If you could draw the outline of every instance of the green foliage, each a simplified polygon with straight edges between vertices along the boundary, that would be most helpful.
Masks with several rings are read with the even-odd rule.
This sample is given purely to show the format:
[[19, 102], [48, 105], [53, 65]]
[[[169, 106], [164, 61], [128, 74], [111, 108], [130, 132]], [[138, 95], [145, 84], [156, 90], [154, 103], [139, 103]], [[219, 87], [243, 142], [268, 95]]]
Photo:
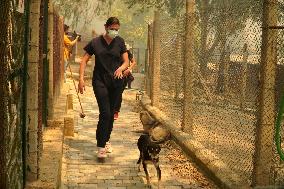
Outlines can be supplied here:
[[199, 19], [197, 23], [200, 33], [200, 40], [197, 44], [196, 52], [197, 52], [202, 74], [206, 76], [207, 65], [210, 59], [217, 51], [220, 56], [218, 61], [219, 65], [219, 74], [217, 88], [218, 92], [224, 90], [224, 73], [225, 65], [227, 62], [226, 58], [230, 55], [231, 51], [239, 51], [243, 46], [245, 42], [244, 39], [247, 36], [243, 36], [245, 29], [248, 24], [248, 20], [251, 23], [256, 23], [260, 26], [261, 25], [262, 9], [262, 3], [258, 1], [252, 0], [208, 0], [196, 0], [197, 8], [197, 16]]
[[[83, 23], [83, 25], [88, 25], [94, 17], [99, 17], [104, 18], [111, 16], [117, 16], [120, 20], [122, 24], [121, 31], [121, 35], [131, 41], [137, 41], [145, 45], [147, 35], [147, 22], [152, 21], [152, 10], [159, 10], [172, 17], [176, 17], [184, 13], [186, 1], [182, 0], [100, 0], [94, 1], [92, 0], [54, 0], [55, 4], [59, 7], [61, 13], [66, 19], [71, 21], [71, 26], [76, 27], [79, 23]], [[249, 18], [256, 20], [259, 20], [260, 10], [255, 0], [196, 0], [196, 4], [198, 16], [198, 24], [201, 29], [201, 40], [207, 40], [209, 32], [216, 33], [215, 38], [215, 43], [213, 42], [211, 47], [215, 47], [220, 41], [220, 35], [231, 35], [245, 27], [245, 20]]]
[[98, 1], [91, 0], [53, 0], [53, 1], [55, 5], [59, 10], [59, 12], [63, 15], [66, 20], [70, 20], [71, 22], [70, 26], [75, 27], [80, 23], [87, 24], [91, 22], [94, 17], [103, 17], [109, 15], [111, 7], [114, 1], [112, 0], [96, 0]]
[[95, 17], [101, 19], [105, 20], [107, 17], [114, 16], [118, 17], [121, 23], [120, 35], [125, 38], [126, 41], [134, 41], [135, 46], [139, 46], [146, 47], [147, 29], [147, 23], [152, 20], [151, 8], [141, 12], [139, 6], [129, 8], [127, 3], [126, 5], [123, 0], [100, 0], [96, 1], [90, 0], [54, 0], [55, 4], [58, 8], [60, 12], [64, 17], [66, 21], [69, 21], [71, 27], [75, 28], [79, 25], [86, 29], [88, 27], [93, 27], [89, 25]]
[[179, 16], [185, 6], [185, 1], [183, 0], [142, 0], [144, 1], [138, 0], [124, 0], [124, 1], [128, 6], [128, 8], [133, 8], [133, 7], [137, 8], [138, 12], [142, 13], [152, 8], [159, 10], [173, 17]]
[[120, 35], [127, 41], [134, 41], [135, 46], [144, 46], [146, 45], [147, 33], [147, 23], [151, 20], [152, 16], [150, 12], [149, 11], [145, 11], [138, 14], [137, 13], [137, 9], [133, 8], [128, 8], [126, 4], [122, 3], [120, 2], [122, 1], [116, 1], [113, 6], [112, 11], [111, 9], [112, 16], [117, 16], [120, 20], [121, 24]]
[[[198, 16], [198, 26], [200, 29], [200, 33], [201, 37], [200, 42], [200, 56], [210, 56], [216, 47], [220, 44], [221, 40], [226, 40], [233, 35], [237, 33], [242, 31], [246, 26], [248, 18], [255, 21], [253, 22], [260, 22], [261, 16], [262, 16], [261, 11], [262, 11], [260, 2], [253, 0], [214, 0], [206, 0], [197, 0], [196, 3]], [[204, 63], [206, 64], [206, 59]], [[210, 43], [207, 42], [210, 41]]]

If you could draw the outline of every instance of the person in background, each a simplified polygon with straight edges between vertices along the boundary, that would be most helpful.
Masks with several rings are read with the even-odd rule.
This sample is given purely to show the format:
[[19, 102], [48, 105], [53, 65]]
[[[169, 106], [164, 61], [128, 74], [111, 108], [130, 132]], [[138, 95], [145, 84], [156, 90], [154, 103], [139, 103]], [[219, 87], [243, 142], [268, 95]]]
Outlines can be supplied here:
[[[134, 58], [132, 53], [130, 51], [130, 45], [128, 44], [126, 44], [127, 50], [129, 61], [130, 63], [128, 68], [123, 72], [124, 78], [124, 88], [123, 88], [124, 90], [127, 84], [129, 90], [130, 88], [131, 90], [131, 83], [134, 79], [133, 75], [132, 74], [132, 70], [133, 68], [136, 64], [136, 62]], [[117, 120], [119, 115], [120, 110], [122, 101], [122, 92], [120, 96], [119, 97], [118, 101], [116, 102], [115, 107], [114, 120]]]
[[65, 24], [64, 25], [64, 82], [66, 82], [66, 72], [69, 62], [70, 56], [72, 51], [72, 47], [76, 44], [79, 38], [79, 36], [76, 37], [75, 40], [72, 41], [68, 38], [67, 33], [68, 35], [69, 26]]
[[106, 21], [105, 26], [106, 33], [91, 40], [84, 48], [86, 52], [81, 61], [79, 73], [79, 82], [78, 89], [82, 95], [85, 89], [84, 76], [86, 65], [92, 55], [95, 55], [95, 66], [93, 72], [92, 85], [99, 109], [99, 120], [97, 125], [96, 136], [98, 150], [97, 157], [100, 158], [106, 158], [108, 153], [112, 153], [112, 149], [110, 139], [113, 127], [115, 103], [123, 91], [124, 82], [123, 77], [123, 71], [126, 70], [129, 64], [128, 55], [124, 40], [118, 34], [120, 27], [120, 23], [117, 17], [111, 17]]
[[[132, 74], [132, 70], [134, 67], [135, 65], [136, 67], [136, 62], [133, 55], [130, 51], [130, 46], [131, 45], [127, 44], [127, 47], [128, 51], [127, 49], [128, 54], [131, 58], [131, 61], [129, 57], [130, 63], [130, 65], [126, 71], [124, 71], [124, 74], [126, 78], [126, 81], [128, 89], [129, 89], [133, 88], [131, 86], [132, 81], [133, 83], [134, 77]], [[128, 72], [129, 70], [129, 74]]]

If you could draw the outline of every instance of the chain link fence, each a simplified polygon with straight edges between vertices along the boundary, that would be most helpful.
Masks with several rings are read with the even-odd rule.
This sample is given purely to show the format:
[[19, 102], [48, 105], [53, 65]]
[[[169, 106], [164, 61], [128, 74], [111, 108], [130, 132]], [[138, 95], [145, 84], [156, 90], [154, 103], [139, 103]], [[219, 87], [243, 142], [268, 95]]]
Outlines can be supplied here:
[[160, 100], [160, 108], [166, 110], [172, 110], [170, 111], [165, 111], [167, 116], [170, 117], [179, 128], [181, 124], [183, 101], [183, 63], [185, 52], [184, 54], [185, 40], [184, 32], [185, 30], [185, 20], [183, 16], [179, 18], [163, 18], [161, 21], [161, 79], [160, 84], [161, 92], [159, 102]]
[[64, 71], [63, 54], [64, 35], [63, 26], [63, 18], [60, 18], [60, 17], [56, 10], [54, 13], [54, 20], [53, 39], [53, 93], [55, 94], [53, 94], [56, 98], [58, 97], [60, 93], [60, 89], [62, 85]]
[[21, 188], [23, 185], [23, 165], [22, 154], [23, 152], [21, 147], [23, 142], [22, 139], [22, 117], [23, 101], [23, 77], [24, 63], [25, 41], [25, 27], [26, 21], [25, 16], [19, 8], [17, 0], [4, 0], [0, 2], [1, 15], [0, 42], [0, 61], [1, 73], [0, 77], [1, 93], [0, 101], [1, 107], [0, 120], [0, 146], [1, 150], [0, 157], [1, 157], [0, 164], [1, 169], [0, 173], [1, 179], [0, 178], [1, 188]]
[[[42, 128], [46, 123], [47, 119], [48, 79], [49, 70], [48, 69], [48, 48], [47, 44], [48, 40], [48, 1], [40, 0], [40, 10], [31, 10], [40, 13], [39, 28], [35, 25], [29, 29], [30, 35], [28, 35], [28, 25], [30, 24], [27, 19], [29, 11], [29, 1], [24, 5], [19, 4], [24, 1], [12, 0], [4, 0], [0, 2], [0, 16], [2, 19], [0, 23], [0, 70], [1, 74], [0, 79], [0, 105], [2, 108], [0, 114], [0, 188], [23, 188], [28, 176], [25, 170], [30, 171], [26, 161], [32, 158], [29, 149], [31, 148], [30, 139], [37, 138], [38, 142], [37, 151], [38, 154], [37, 159], [38, 162], [42, 149]], [[26, 103], [27, 97], [25, 96], [27, 91], [26, 81], [34, 76], [27, 75], [28, 59], [28, 54], [34, 46], [30, 41], [32, 37], [40, 39], [37, 45], [40, 47], [34, 56], [39, 56], [38, 64], [30, 64], [29, 66], [37, 65], [38, 67], [38, 83], [33, 83], [38, 85], [38, 129], [36, 134], [30, 133], [26, 126], [26, 118], [29, 123], [33, 118], [25, 115], [28, 109]], [[63, 79], [63, 20], [57, 13], [54, 14], [53, 45], [53, 68], [54, 72], [53, 79], [54, 94], [56, 99], [59, 95]], [[39, 29], [39, 36], [32, 36], [33, 31]], [[36, 162], [31, 162], [36, 166]]]
[[39, 156], [41, 156], [41, 154], [43, 146], [42, 135], [43, 137], [43, 131], [42, 126], [43, 128], [44, 120], [45, 118], [43, 113], [45, 108], [44, 105], [44, 101], [43, 97], [44, 91], [44, 66], [45, 62], [44, 61], [45, 57], [44, 53], [45, 55], [44, 47], [47, 46], [47, 42], [45, 39], [45, 35], [47, 35], [46, 31], [45, 24], [47, 21], [47, 17], [45, 14], [46, 5], [45, 0], [41, 0], [40, 9], [39, 31], [39, 55], [38, 74], [38, 137], [38, 142], [40, 150], [39, 151]]
[[[192, 99], [190, 103], [193, 119], [189, 134], [222, 161], [225, 165], [216, 165], [218, 170], [227, 169], [226, 173], [230, 172], [239, 178], [239, 183], [234, 183], [238, 186], [250, 186], [261, 183], [260, 178], [268, 178], [270, 186], [284, 186], [284, 171], [283, 164], [276, 153], [274, 142], [274, 123], [279, 105], [279, 101], [284, 89], [284, 72], [283, 57], [284, 31], [271, 26], [283, 25], [283, 12], [284, 2], [275, 0], [269, 1], [247, 1], [219, 0], [217, 1], [196, 1], [196, 11], [194, 15], [194, 25], [186, 26], [186, 15], [175, 18], [163, 16], [159, 22], [161, 32], [159, 36], [160, 40], [160, 84], [159, 109], [170, 118], [178, 130], [182, 129], [185, 102], [184, 97], [185, 82], [190, 76], [192, 80]], [[153, 23], [149, 25], [148, 42], [148, 58], [145, 69], [146, 84], [145, 89], [147, 95], [151, 96], [151, 89], [153, 77], [152, 69], [153, 61], [153, 43], [155, 35]], [[187, 27], [193, 28], [193, 40], [194, 47], [192, 60], [194, 60], [192, 67], [193, 75], [185, 75], [184, 64], [186, 60], [186, 32]], [[268, 169], [261, 173], [261, 169]], [[266, 28], [264, 23], [269, 23]]]

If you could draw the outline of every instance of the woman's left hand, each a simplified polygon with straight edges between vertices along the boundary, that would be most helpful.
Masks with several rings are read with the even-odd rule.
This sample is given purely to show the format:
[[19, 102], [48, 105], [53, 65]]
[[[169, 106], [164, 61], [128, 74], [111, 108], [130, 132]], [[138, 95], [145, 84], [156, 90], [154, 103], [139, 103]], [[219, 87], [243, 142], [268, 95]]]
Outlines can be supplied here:
[[123, 75], [121, 67], [119, 67], [114, 73], [114, 78], [117, 79], [122, 79], [123, 77]]
[[130, 70], [128, 69], [127, 69], [123, 71], [123, 76], [125, 77], [129, 75], [130, 74]]

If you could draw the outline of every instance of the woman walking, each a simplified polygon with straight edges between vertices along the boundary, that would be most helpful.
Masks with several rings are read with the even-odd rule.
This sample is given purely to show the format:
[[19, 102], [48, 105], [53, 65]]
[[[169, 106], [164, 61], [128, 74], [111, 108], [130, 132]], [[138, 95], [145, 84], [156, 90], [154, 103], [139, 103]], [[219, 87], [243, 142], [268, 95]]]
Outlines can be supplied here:
[[115, 104], [123, 90], [123, 71], [127, 69], [129, 63], [127, 51], [125, 44], [124, 39], [118, 36], [118, 32], [120, 28], [120, 21], [115, 17], [110, 17], [105, 24], [106, 33], [91, 40], [84, 48], [86, 52], [81, 61], [79, 70], [80, 76], [78, 88], [82, 95], [85, 89], [84, 78], [84, 72], [88, 61], [92, 55], [95, 55], [95, 67], [93, 73], [92, 83], [100, 114], [96, 132], [96, 136], [98, 151], [98, 158], [104, 158], [108, 156], [105, 154], [113, 151], [109, 142], [113, 126]]

